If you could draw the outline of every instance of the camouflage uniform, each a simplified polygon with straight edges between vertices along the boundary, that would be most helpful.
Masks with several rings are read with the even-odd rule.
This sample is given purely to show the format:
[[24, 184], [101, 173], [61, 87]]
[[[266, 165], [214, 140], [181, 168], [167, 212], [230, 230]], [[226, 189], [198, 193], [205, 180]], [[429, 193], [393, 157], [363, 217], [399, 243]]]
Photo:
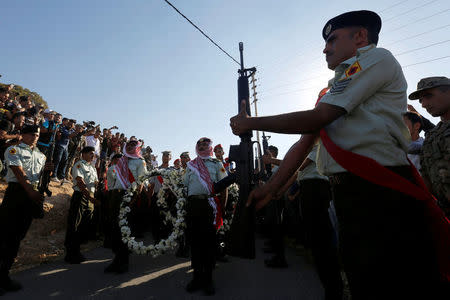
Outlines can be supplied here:
[[422, 149], [421, 159], [422, 171], [423, 175], [430, 180], [432, 192], [438, 199], [438, 203], [448, 217], [450, 217], [450, 122], [441, 122], [432, 130], [427, 133]]

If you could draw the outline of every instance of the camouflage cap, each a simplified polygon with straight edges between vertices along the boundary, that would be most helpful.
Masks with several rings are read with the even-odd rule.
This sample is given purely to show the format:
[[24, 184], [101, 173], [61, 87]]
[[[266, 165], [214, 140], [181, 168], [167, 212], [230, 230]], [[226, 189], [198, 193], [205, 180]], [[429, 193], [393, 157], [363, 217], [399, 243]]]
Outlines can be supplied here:
[[420, 98], [420, 93], [425, 90], [437, 87], [442, 86], [450, 85], [450, 79], [446, 77], [442, 76], [440, 77], [430, 77], [424, 78], [419, 81], [417, 85], [417, 90], [414, 92], [410, 94], [408, 98], [411, 100], [416, 100]]
[[185, 157], [189, 157], [189, 155], [190, 155], [188, 151], [184, 151], [186, 152], [182, 152], [180, 155], [180, 158]]

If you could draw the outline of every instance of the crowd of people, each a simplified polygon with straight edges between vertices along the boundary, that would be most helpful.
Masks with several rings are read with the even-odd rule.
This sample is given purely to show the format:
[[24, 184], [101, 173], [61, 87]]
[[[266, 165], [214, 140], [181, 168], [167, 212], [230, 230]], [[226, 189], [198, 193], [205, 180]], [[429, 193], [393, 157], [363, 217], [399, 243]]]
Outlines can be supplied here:
[[[418, 113], [412, 105], [407, 108], [406, 83], [401, 67], [389, 51], [376, 47], [382, 19], [371, 11], [354, 11], [337, 16], [326, 23], [322, 32], [326, 45], [324, 51], [328, 65], [336, 74], [329, 87], [320, 92], [316, 107], [311, 110], [268, 117], [250, 117], [246, 115], [244, 102], [240, 113], [229, 121], [234, 134], [240, 135], [250, 130], [258, 130], [303, 135], [282, 160], [277, 159], [278, 149], [272, 145], [263, 157], [268, 177], [248, 196], [248, 205], [255, 203], [260, 223], [267, 228], [267, 251], [275, 254], [264, 263], [271, 268], [284, 268], [289, 265], [284, 254], [283, 237], [285, 230], [283, 219], [290, 215], [291, 224], [302, 224], [303, 232], [298, 238], [311, 249], [319, 277], [325, 291], [325, 299], [342, 299], [344, 286], [341, 269], [345, 272], [353, 299], [434, 299], [443, 291], [447, 291], [450, 278], [449, 245], [450, 185], [450, 79], [444, 76], [423, 78], [417, 85], [417, 91], [409, 95], [410, 100], [418, 100], [432, 116], [442, 118], [436, 126]], [[190, 251], [194, 277], [185, 288], [189, 293], [202, 289], [209, 295], [214, 295], [213, 271], [218, 254], [217, 230], [220, 226], [219, 211], [227, 205], [227, 190], [215, 191], [215, 184], [234, 174], [220, 144], [214, 146], [210, 138], [200, 138], [196, 144], [196, 158], [191, 161], [189, 152], [183, 152], [170, 167], [171, 151], [163, 151], [161, 166], [157, 162], [151, 148], [135, 137], [128, 138], [111, 128], [102, 129], [92, 121], [80, 124], [53, 111], [32, 103], [27, 97], [13, 98], [7, 85], [0, 88], [2, 120], [0, 124], [0, 148], [4, 176], [8, 185], [0, 211], [0, 291], [20, 290], [20, 284], [9, 278], [9, 270], [17, 254], [17, 250], [35, 214], [35, 205], [44, 197], [35, 191], [42, 170], [49, 170], [52, 182], [64, 184], [71, 181], [74, 187], [69, 214], [65, 245], [67, 262], [75, 264], [85, 260], [80, 251], [80, 244], [91, 234], [103, 233], [105, 247], [110, 247], [116, 256], [104, 272], [126, 273], [129, 263], [129, 250], [122, 240], [118, 219], [122, 198], [129, 187], [153, 169], [180, 169], [187, 192], [187, 240], [181, 240], [177, 255], [186, 257]], [[157, 206], [153, 204], [163, 182], [162, 176], [155, 176], [138, 186], [129, 220], [136, 238], [150, 229], [156, 242], [168, 235]], [[425, 139], [419, 135], [425, 130]]]

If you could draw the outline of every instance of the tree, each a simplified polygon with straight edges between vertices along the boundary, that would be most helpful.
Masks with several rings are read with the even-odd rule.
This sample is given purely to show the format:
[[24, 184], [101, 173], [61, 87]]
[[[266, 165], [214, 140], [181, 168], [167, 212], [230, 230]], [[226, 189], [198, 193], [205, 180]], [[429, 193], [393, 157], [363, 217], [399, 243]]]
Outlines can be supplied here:
[[[41, 105], [45, 107], [43, 108], [48, 108], [48, 105], [46, 101], [37, 92], [31, 91], [30, 90], [19, 85], [14, 84], [10, 97], [17, 97], [17, 99], [21, 96], [28, 96], [31, 101], [38, 105]], [[11, 84], [8, 84], [0, 83], [1, 87], [2, 86], [8, 87]]]

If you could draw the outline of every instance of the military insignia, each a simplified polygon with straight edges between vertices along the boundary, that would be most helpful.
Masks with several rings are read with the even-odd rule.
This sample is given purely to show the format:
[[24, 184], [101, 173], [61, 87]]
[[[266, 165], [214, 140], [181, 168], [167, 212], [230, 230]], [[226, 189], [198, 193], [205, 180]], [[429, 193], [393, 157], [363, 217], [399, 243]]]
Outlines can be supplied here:
[[79, 169], [81, 167], [78, 163], [77, 168]]
[[225, 168], [221, 168], [221, 172], [225, 173], [226, 172]]
[[17, 152], [15, 148], [11, 148], [13, 149], [10, 149], [9, 153], [14, 155], [14, 154], [18, 153]]
[[351, 78], [345, 78], [347, 79], [340, 80], [334, 83], [333, 84], [330, 90], [330, 94], [332, 95], [342, 93], [346, 87], [347, 87], [351, 80]]
[[357, 60], [356, 62], [352, 64], [349, 68], [347, 68], [345, 72], [346, 78], [351, 76], [361, 71], [362, 69]]
[[326, 29], [325, 31], [325, 35], [328, 36], [330, 34], [332, 27], [332, 26], [333, 25], [329, 24]]

